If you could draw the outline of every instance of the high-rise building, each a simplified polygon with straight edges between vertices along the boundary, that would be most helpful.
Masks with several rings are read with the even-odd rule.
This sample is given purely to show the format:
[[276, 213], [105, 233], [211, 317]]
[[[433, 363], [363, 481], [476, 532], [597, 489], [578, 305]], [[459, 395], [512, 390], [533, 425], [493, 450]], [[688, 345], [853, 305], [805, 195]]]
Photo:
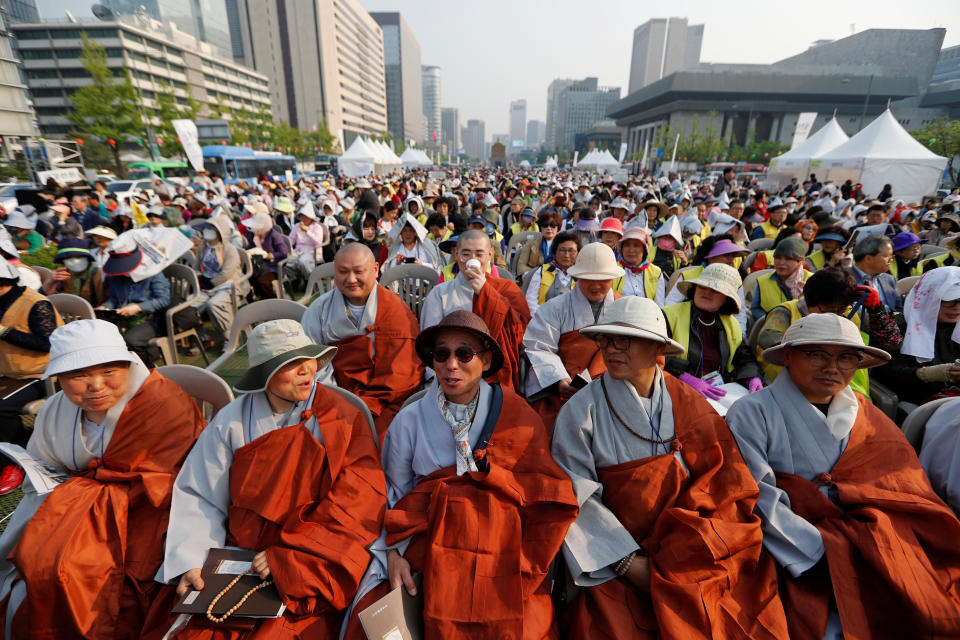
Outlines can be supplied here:
[[[0, 86], [0, 136], [3, 140], [0, 147], [13, 143], [12, 138], [27, 137], [38, 134], [34, 125], [35, 116], [28, 99], [27, 88], [21, 81], [21, 74], [15, 61], [17, 56], [13, 53], [12, 38], [7, 26], [5, 12], [0, 12], [0, 76], [4, 81]], [[0, 157], [8, 155], [0, 152]]]
[[425, 136], [423, 121], [421, 61], [420, 47], [408, 24], [399, 12], [375, 12], [370, 14], [382, 28], [383, 36], [388, 123], [388, 129], [392, 137], [399, 142], [418, 144], [423, 144]]
[[153, 19], [134, 19], [126, 16], [108, 20], [85, 19], [77, 22], [48, 22], [12, 25], [23, 61], [24, 75], [34, 102], [41, 132], [47, 135], [64, 135], [77, 127], [66, 118], [71, 110], [70, 92], [92, 82], [79, 57], [83, 34], [106, 50], [108, 65], [116, 76], [128, 71], [132, 84], [139, 93], [141, 105], [145, 111], [157, 108], [157, 93], [171, 92], [178, 104], [186, 105], [191, 98], [199, 105], [201, 116], [207, 115], [209, 108], [221, 105], [231, 112], [244, 110], [257, 111], [270, 106], [270, 84], [267, 76], [233, 62], [231, 57], [221, 56], [213, 46]]
[[0, 16], [8, 26], [12, 23], [19, 22], [40, 22], [40, 17], [36, 0], [0, 0]]
[[544, 142], [545, 130], [545, 122], [538, 120], [529, 120], [527, 124], [526, 135], [526, 147], [532, 149], [539, 147]]
[[442, 108], [441, 122], [442, 138], [441, 137], [442, 144], [448, 154], [456, 155], [461, 146], [460, 135], [459, 110], [455, 108]]
[[526, 122], [526, 99], [521, 99], [510, 102], [510, 141], [508, 144], [508, 153], [522, 148], [525, 144]]
[[[548, 118], [553, 111], [553, 140], [548, 140], [548, 147], [552, 150], [566, 149], [570, 150], [574, 149], [577, 134], [586, 133], [596, 123], [604, 119], [608, 107], [620, 97], [620, 87], [599, 87], [597, 77], [589, 77], [582, 80], [572, 81], [569, 85], [565, 81], [555, 80], [548, 90], [548, 98], [552, 98], [552, 104], [548, 101]], [[564, 83], [560, 89], [551, 93], [555, 85], [560, 82]]]
[[301, 130], [311, 130], [325, 119], [330, 131], [336, 135], [342, 131], [345, 145], [349, 146], [358, 134], [381, 134], [388, 130], [382, 29], [356, 0], [312, 0], [308, 2], [287, 2], [275, 0], [238, 0], [244, 63], [271, 77], [271, 96], [274, 116]]
[[559, 138], [558, 134], [560, 123], [560, 95], [564, 89], [572, 85], [577, 81], [573, 79], [556, 79], [548, 85], [546, 126], [545, 137], [545, 145], [548, 150], [555, 150], [559, 148]]
[[482, 160], [486, 158], [485, 139], [485, 124], [483, 120], [472, 119], [467, 121], [466, 127], [462, 128], [462, 142], [465, 153], [468, 157]]
[[693, 69], [699, 64], [703, 34], [703, 25], [689, 25], [687, 18], [679, 18], [653, 19], [637, 27], [634, 32], [628, 92], [632, 93], [649, 84], [677, 71]]
[[426, 128], [425, 145], [432, 148], [439, 148], [442, 141], [441, 103], [441, 70], [439, 66], [423, 65], [421, 74], [422, 82], [422, 106], [424, 115], [426, 119]]
[[173, 22], [179, 30], [189, 34], [198, 40], [209, 43], [215, 47], [220, 55], [233, 56], [233, 50], [225, 0], [101, 0], [101, 4], [118, 16], [144, 14], [162, 22]]

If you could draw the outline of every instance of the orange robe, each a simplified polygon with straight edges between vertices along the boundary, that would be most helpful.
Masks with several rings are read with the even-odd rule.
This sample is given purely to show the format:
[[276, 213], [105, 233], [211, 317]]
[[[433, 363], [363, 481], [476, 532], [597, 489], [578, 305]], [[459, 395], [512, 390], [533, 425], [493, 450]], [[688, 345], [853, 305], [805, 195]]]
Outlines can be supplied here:
[[649, 555], [651, 579], [650, 592], [642, 592], [621, 577], [583, 590], [568, 610], [570, 638], [596, 639], [715, 638], [727, 639], [762, 638], [777, 640], [788, 638], [783, 609], [778, 596], [775, 563], [762, 549], [761, 520], [751, 511], [760, 493], [725, 422], [688, 386], [664, 372], [665, 381], [673, 406], [676, 439], [689, 476], [671, 452], [596, 470], [604, 503]]
[[490, 383], [500, 383], [504, 389], [522, 390], [519, 375], [519, 355], [526, 326], [530, 320], [529, 308], [520, 289], [512, 280], [489, 277], [479, 294], [474, 294], [472, 311], [484, 320], [490, 333], [500, 346], [505, 356], [505, 363], [497, 374], [486, 379]]
[[[476, 462], [486, 459], [486, 471], [470, 472], [458, 477], [454, 466], [438, 471], [424, 479], [386, 513], [385, 524], [388, 545], [413, 536], [404, 555], [413, 570], [423, 573], [425, 639], [430, 640], [466, 639], [473, 640], [509, 638], [536, 640], [558, 637], [548, 575], [551, 563], [559, 551], [567, 529], [577, 516], [577, 503], [569, 478], [550, 456], [549, 439], [536, 413], [516, 393], [504, 388], [502, 406], [491, 441], [485, 450], [474, 451]], [[388, 592], [386, 581], [362, 598], [354, 611], [361, 611]], [[344, 640], [363, 640], [365, 635], [354, 615]]]
[[[777, 486], [788, 493], [792, 510], [817, 527], [823, 539], [826, 560], [795, 579], [782, 574], [781, 591], [790, 624], [790, 637], [801, 640], [822, 638], [826, 627], [831, 597], [835, 598], [845, 638], [910, 638], [957, 637], [960, 633], [960, 521], [934, 492], [914, 450], [894, 423], [862, 396], [858, 396], [860, 410], [844, 452], [829, 473], [812, 482], [793, 474], [777, 473]], [[828, 486], [837, 505], [822, 493], [819, 486]]]
[[[424, 367], [415, 351], [414, 343], [419, 332], [419, 326], [416, 317], [397, 295], [377, 284], [377, 310], [375, 326], [365, 328], [364, 333], [335, 342], [338, 351], [333, 361], [334, 375], [338, 386], [359, 396], [371, 410], [381, 445], [388, 426], [407, 398], [416, 391], [423, 377]], [[373, 331], [373, 342], [367, 335]]]
[[[606, 366], [599, 348], [595, 341], [582, 335], [577, 331], [572, 331], [561, 335], [558, 344], [558, 355], [563, 363], [568, 375], [572, 379], [586, 369], [592, 379], [596, 379], [606, 371]], [[541, 417], [548, 432], [552, 434], [557, 415], [567, 399], [555, 393], [532, 402], [534, 407]]]
[[[230, 499], [227, 545], [266, 552], [273, 581], [287, 609], [280, 618], [258, 621], [236, 617], [218, 625], [196, 615], [174, 638], [222, 640], [251, 639], [337, 638], [343, 612], [350, 603], [371, 558], [367, 548], [381, 532], [386, 497], [385, 482], [375, 445], [363, 414], [336, 392], [323, 387], [316, 391], [311, 409], [302, 413], [300, 425], [279, 428], [237, 449], [230, 467]], [[166, 617], [173, 603], [171, 585], [161, 608], [165, 614], [152, 617], [151, 637], [161, 637], [175, 617]], [[323, 438], [323, 444], [304, 426], [311, 416], [316, 416]]]
[[147, 611], [162, 586], [153, 580], [163, 559], [163, 541], [167, 528], [172, 486], [185, 457], [206, 424], [197, 406], [178, 385], [153, 371], [124, 408], [103, 456], [50, 493], [30, 520], [10, 558], [26, 583], [27, 595], [11, 622], [15, 638], [138, 638]]

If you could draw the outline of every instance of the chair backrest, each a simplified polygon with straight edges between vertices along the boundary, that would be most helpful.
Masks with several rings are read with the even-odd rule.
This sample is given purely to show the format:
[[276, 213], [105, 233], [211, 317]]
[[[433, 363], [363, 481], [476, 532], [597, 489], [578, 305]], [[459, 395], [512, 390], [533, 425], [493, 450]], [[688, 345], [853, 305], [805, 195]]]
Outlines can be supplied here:
[[504, 257], [506, 262], [515, 270], [515, 266], [512, 262], [514, 255], [519, 252], [523, 245], [531, 238], [541, 236], [540, 232], [534, 231], [524, 231], [513, 235], [512, 235], [508, 243], [506, 253]]
[[921, 252], [918, 260], [924, 260], [948, 252], [949, 250], [942, 246], [927, 244], [923, 244], [921, 247]]
[[516, 279], [513, 273], [509, 270], [505, 268], [497, 266], [498, 276], [503, 279], [507, 279], [516, 282]]
[[756, 259], [760, 255], [760, 251], [753, 251], [744, 258], [741, 266], [743, 270], [749, 271]]
[[902, 425], [902, 429], [906, 438], [918, 453], [921, 447], [925, 430], [926, 424], [935, 411], [942, 405], [957, 398], [948, 397], [928, 402], [920, 406], [908, 414]]
[[40, 277], [42, 283], [45, 283], [52, 275], [52, 271], [46, 267], [38, 266], [31, 266], [30, 268], [37, 272]]
[[665, 295], [669, 293], [676, 285], [681, 278], [683, 272], [694, 269], [699, 265], [690, 265], [677, 270], [671, 275], [667, 283], [665, 290]]
[[238, 248], [238, 253], [240, 257], [242, 270], [242, 274], [245, 279], [249, 279], [253, 273], [253, 268], [252, 261], [247, 251]]
[[180, 255], [174, 262], [174, 264], [183, 265], [195, 270], [199, 267], [196, 254], [192, 251], [189, 250]]
[[748, 274], [747, 276], [743, 281], [744, 296], [748, 305], [752, 303], [752, 296], [758, 279], [763, 276], [767, 275], [774, 272], [774, 269], [765, 269]]
[[268, 320], [283, 319], [292, 319], [299, 322], [306, 310], [305, 306], [295, 301], [280, 299], [269, 299], [256, 301], [240, 308], [237, 312], [230, 330], [230, 334], [224, 346], [224, 353], [206, 368], [210, 371], [216, 371], [229, 361], [241, 346], [240, 341], [241, 334], [248, 335], [255, 325]]
[[431, 266], [416, 264], [402, 264], [391, 267], [382, 277], [380, 284], [398, 295], [417, 317], [419, 317], [421, 307], [427, 295], [435, 285], [439, 277], [440, 273]]
[[525, 295], [529, 287], [534, 273], [538, 272], [539, 268], [529, 269], [526, 273], [524, 273], [521, 279], [521, 289], [524, 294]]
[[209, 404], [212, 409], [208, 418], [214, 415], [234, 399], [234, 393], [225, 381], [213, 372], [195, 366], [182, 364], [175, 364], [158, 367], [157, 370], [160, 374], [178, 384], [190, 396], [201, 403], [201, 409], [203, 403]]
[[748, 243], [746, 248], [751, 251], [761, 251], [769, 249], [773, 247], [775, 239], [769, 238], [757, 238], [759, 239], [752, 240]]
[[75, 320], [96, 318], [94, 310], [91, 304], [83, 298], [72, 294], [62, 293], [58, 293], [47, 296], [51, 303], [61, 316], [65, 322], [71, 322]]
[[752, 325], [747, 338], [747, 342], [751, 353], [755, 353], [761, 331], [764, 324], [764, 320], [762, 317]]
[[908, 276], [897, 281], [896, 286], [897, 293], [902, 297], [906, 296], [919, 279], [922, 276]]
[[314, 296], [314, 288], [317, 288], [317, 295], [324, 293], [330, 290], [334, 287], [334, 280], [335, 268], [333, 262], [328, 262], [315, 267], [308, 277], [306, 289], [304, 296], [300, 298], [298, 302], [305, 305], [310, 303]]
[[169, 282], [171, 290], [171, 299], [176, 304], [180, 302], [190, 300], [198, 295], [200, 289], [198, 275], [196, 271], [188, 265], [177, 263], [173, 263], [164, 269], [164, 274], [167, 278]]
[[422, 390], [418, 391], [408, 397], [402, 404], [401, 409], [415, 402], [423, 397], [427, 393], [427, 388]]
[[339, 387], [324, 384], [325, 387], [338, 393], [345, 399], [358, 409], [364, 416], [371, 432], [374, 443], [378, 451], [380, 450], [379, 442], [379, 438], [372, 415], [369, 410], [368, 406], [357, 396], [353, 393]]

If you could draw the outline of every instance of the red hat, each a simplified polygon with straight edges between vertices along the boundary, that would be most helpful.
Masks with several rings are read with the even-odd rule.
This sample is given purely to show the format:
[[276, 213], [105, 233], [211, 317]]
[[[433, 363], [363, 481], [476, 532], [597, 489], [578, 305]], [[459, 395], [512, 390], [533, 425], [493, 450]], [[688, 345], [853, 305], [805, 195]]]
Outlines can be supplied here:
[[623, 235], [622, 221], [613, 217], [608, 217], [602, 221], [599, 231], [601, 233], [604, 231], [610, 231], [616, 233], [622, 237]]

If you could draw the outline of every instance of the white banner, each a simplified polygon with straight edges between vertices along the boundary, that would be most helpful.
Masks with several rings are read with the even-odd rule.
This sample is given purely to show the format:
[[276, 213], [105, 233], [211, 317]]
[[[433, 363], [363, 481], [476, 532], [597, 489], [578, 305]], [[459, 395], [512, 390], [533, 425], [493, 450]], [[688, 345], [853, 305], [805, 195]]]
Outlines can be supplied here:
[[817, 112], [803, 112], [799, 114], [793, 138], [791, 145], [791, 149], [803, 143], [808, 137], [817, 116]]
[[572, 166], [575, 167], [577, 166], [579, 151], [575, 151], [575, 153], [573, 159]]
[[198, 141], [198, 133], [196, 125], [194, 121], [187, 119], [180, 119], [171, 121], [190, 164], [196, 172], [203, 169], [203, 157], [201, 148]]
[[64, 185], [69, 185], [78, 182], [83, 182], [85, 179], [78, 169], [72, 168], [59, 169], [37, 172], [38, 179], [41, 184], [45, 184], [51, 177], [57, 182]]
[[620, 164], [623, 164], [627, 151], [628, 145], [626, 142], [622, 142], [620, 147], [619, 160]]
[[647, 162], [648, 158], [649, 144], [649, 139], [645, 144], [643, 154], [640, 165], [640, 171], [642, 172], [646, 167]]
[[676, 157], [678, 145], [680, 137], [679, 132], [676, 137], [675, 142], [672, 153], [670, 166], [670, 170], [674, 171], [676, 167]]

